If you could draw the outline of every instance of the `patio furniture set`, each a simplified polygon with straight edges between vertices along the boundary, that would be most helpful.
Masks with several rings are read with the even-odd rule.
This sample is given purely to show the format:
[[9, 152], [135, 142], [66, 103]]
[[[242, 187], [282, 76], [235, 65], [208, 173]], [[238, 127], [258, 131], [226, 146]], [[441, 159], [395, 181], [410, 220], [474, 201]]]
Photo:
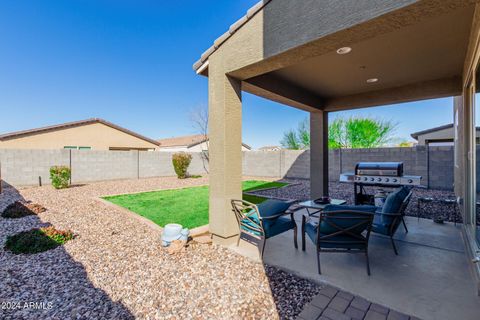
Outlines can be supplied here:
[[401, 186], [388, 195], [382, 207], [371, 205], [346, 205], [346, 201], [323, 197], [319, 199], [301, 202], [293, 201], [283, 201], [270, 199], [258, 205], [253, 204], [243, 200], [232, 200], [231, 204], [239, 226], [239, 234], [237, 246], [242, 239], [258, 246], [262, 257], [265, 249], [266, 240], [289, 230], [293, 230], [294, 236], [294, 246], [298, 250], [297, 235], [297, 225], [293, 215], [302, 210], [302, 223], [301, 227], [302, 239], [302, 250], [306, 251], [306, 234], [316, 246], [317, 256], [318, 273], [321, 274], [320, 253], [326, 252], [363, 253], [366, 258], [367, 274], [370, 275], [370, 269], [368, 257], [368, 245], [371, 232], [377, 233], [390, 238], [395, 255], [399, 255], [393, 237], [402, 223], [406, 233], [408, 230], [404, 220], [405, 210], [412, 196], [412, 191], [410, 186]]

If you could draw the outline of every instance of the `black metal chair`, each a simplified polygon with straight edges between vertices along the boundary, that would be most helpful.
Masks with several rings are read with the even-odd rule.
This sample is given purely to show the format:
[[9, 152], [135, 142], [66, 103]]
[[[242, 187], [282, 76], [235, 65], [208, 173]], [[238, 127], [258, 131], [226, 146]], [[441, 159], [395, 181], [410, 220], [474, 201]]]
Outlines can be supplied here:
[[[258, 205], [259, 206], [244, 200], [231, 200], [232, 209], [235, 214], [239, 227], [239, 236], [237, 242], [237, 247], [241, 239], [255, 245], [260, 249], [260, 253], [262, 257], [265, 249], [266, 239], [267, 239], [282, 233], [293, 229], [294, 233], [294, 246], [298, 249], [297, 236], [297, 226], [294, 217], [294, 212], [287, 209], [296, 201], [289, 201], [289, 202], [270, 199]], [[290, 214], [290, 218], [285, 216]]]
[[360, 253], [364, 253], [366, 257], [367, 273], [370, 276], [370, 270], [368, 254], [368, 245], [374, 214], [376, 207], [372, 206], [345, 206], [329, 205], [321, 212], [317, 224], [312, 220], [305, 224], [305, 216], [303, 216], [302, 227], [302, 240], [305, 232], [316, 245], [316, 253], [317, 257], [318, 273], [321, 274], [320, 255], [321, 252]]
[[384, 212], [375, 215], [372, 228], [372, 232], [384, 235], [390, 237], [393, 249], [396, 255], [398, 255], [398, 253], [393, 237], [401, 223], [405, 223], [404, 221], [405, 211], [409, 203], [413, 193], [412, 191], [408, 191], [408, 193], [403, 199], [397, 212], [391, 213]]

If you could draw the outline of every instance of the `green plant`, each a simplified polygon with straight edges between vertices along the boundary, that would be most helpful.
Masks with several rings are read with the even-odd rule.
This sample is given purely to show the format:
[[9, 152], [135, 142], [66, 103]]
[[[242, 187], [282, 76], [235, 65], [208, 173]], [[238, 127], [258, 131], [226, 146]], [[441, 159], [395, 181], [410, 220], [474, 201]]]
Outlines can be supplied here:
[[383, 146], [391, 141], [396, 126], [395, 122], [378, 119], [374, 119], [366, 117], [355, 117], [345, 118], [339, 117], [334, 120], [329, 127], [329, 146], [334, 149], [345, 148], [374, 148]]
[[[348, 148], [373, 148], [380, 147], [391, 141], [391, 139], [397, 125], [391, 121], [387, 121], [378, 119], [374, 119], [366, 117], [352, 117], [348, 118], [340, 117], [336, 117], [329, 125], [328, 131], [329, 139], [329, 146], [331, 149]], [[308, 149], [310, 146], [310, 133], [309, 124], [307, 119], [301, 122], [296, 130], [289, 130], [285, 132], [281, 144], [284, 148], [297, 150], [302, 149]]]
[[8, 237], [5, 243], [5, 249], [10, 251], [15, 254], [31, 254], [43, 252], [57, 247], [74, 238], [74, 234], [70, 231], [64, 231], [55, 229], [53, 226], [36, 229], [32, 229], [28, 231], [24, 231]]
[[282, 146], [288, 149], [294, 150], [298, 150], [307, 149], [310, 145], [310, 131], [309, 126], [308, 119], [303, 120], [305, 121], [300, 122], [296, 130], [291, 129], [284, 133], [284, 136], [281, 142]]
[[67, 188], [69, 185], [69, 183], [71, 175], [71, 171], [69, 167], [63, 166], [54, 166], [50, 168], [50, 177], [52, 185], [54, 188], [59, 189]]
[[179, 152], [172, 155], [172, 161], [174, 168], [176, 174], [179, 179], [183, 179], [187, 178], [187, 171], [192, 159], [192, 155], [188, 154], [184, 152]]

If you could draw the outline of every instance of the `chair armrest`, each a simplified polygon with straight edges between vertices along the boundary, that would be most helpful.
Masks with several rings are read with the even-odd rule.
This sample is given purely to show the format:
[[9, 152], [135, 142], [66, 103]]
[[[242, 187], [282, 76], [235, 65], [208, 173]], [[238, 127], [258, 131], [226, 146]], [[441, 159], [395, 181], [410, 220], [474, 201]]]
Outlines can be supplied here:
[[402, 214], [400, 213], [381, 213], [381, 215], [392, 216], [402, 216]]

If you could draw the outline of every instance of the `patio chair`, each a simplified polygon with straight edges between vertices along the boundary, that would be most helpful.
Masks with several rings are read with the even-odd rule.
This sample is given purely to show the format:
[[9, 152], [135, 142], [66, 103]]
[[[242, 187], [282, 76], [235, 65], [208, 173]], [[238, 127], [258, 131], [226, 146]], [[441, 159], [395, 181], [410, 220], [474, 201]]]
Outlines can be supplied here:
[[405, 214], [405, 210], [409, 203], [413, 192], [404, 186], [394, 191], [388, 196], [382, 209], [379, 213], [378, 210], [375, 215], [372, 227], [372, 232], [390, 237], [393, 249], [395, 254], [398, 255], [398, 253], [393, 237], [402, 222], [407, 232], [409, 231], [406, 227], [404, 219]]
[[[235, 214], [239, 227], [239, 236], [237, 242], [237, 247], [241, 239], [258, 246], [260, 251], [262, 259], [265, 248], [266, 240], [289, 230], [294, 230], [294, 245], [296, 249], [298, 248], [297, 239], [297, 226], [293, 216], [294, 212], [287, 209], [296, 201], [289, 201], [289, 202], [270, 199], [258, 205], [259, 206], [244, 200], [231, 200], [232, 209]], [[291, 217], [286, 217], [287, 214]]]
[[360, 253], [364, 253], [366, 257], [367, 273], [370, 276], [370, 270], [368, 254], [368, 244], [373, 220], [376, 207], [359, 205], [358, 206], [328, 205], [320, 214], [318, 223], [312, 220], [305, 224], [305, 215], [302, 225], [302, 238], [303, 240], [305, 231], [309, 237], [316, 245], [316, 253], [317, 257], [318, 273], [321, 274], [320, 255], [321, 252]]

